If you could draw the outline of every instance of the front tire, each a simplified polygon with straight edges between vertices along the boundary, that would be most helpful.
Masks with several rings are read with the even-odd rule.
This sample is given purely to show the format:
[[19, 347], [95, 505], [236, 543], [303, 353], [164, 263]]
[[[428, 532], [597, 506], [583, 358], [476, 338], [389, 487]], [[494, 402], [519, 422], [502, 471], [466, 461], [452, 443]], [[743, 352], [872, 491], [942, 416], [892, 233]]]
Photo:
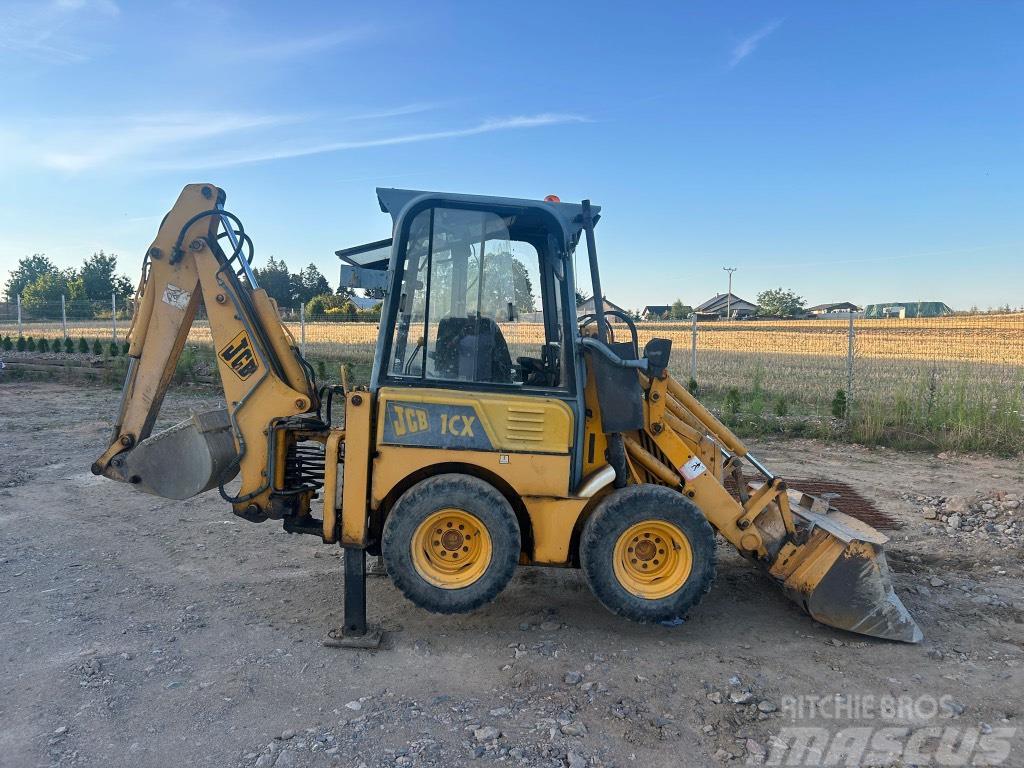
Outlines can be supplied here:
[[382, 549], [389, 576], [402, 593], [417, 606], [433, 612], [447, 614], [468, 612], [494, 600], [511, 579], [520, 555], [521, 537], [517, 519], [507, 499], [492, 486], [476, 477], [458, 474], [443, 474], [421, 481], [401, 495], [386, 520], [382, 536]]
[[685, 617], [710, 589], [715, 577], [716, 557], [713, 529], [696, 506], [683, 495], [664, 486], [641, 484], [614, 491], [599, 504], [584, 526], [580, 541], [580, 561], [587, 581], [598, 600], [611, 612], [639, 622], [665, 621]]

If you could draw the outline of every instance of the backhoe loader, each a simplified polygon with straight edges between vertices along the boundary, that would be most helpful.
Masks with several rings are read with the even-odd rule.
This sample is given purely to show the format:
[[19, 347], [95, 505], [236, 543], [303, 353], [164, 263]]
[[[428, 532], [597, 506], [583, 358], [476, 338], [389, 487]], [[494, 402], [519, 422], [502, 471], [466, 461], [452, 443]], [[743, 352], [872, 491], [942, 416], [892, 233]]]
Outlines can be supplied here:
[[[369, 387], [320, 384], [251, 268], [252, 240], [214, 184], [185, 186], [146, 254], [130, 336], [129, 365], [110, 445], [94, 463], [93, 472], [163, 497], [181, 500], [217, 487], [236, 515], [250, 521], [280, 520], [288, 532], [311, 534], [344, 548], [344, 625], [336, 644], [367, 647], [378, 641], [366, 625], [366, 555], [382, 556], [392, 582], [414, 605], [439, 613], [469, 612], [496, 598], [521, 564], [581, 568], [597, 600], [615, 614], [644, 623], [684, 617], [711, 587], [716, 571], [716, 531], [817, 621], [857, 633], [914, 643], [923, 635], [893, 590], [883, 550], [884, 535], [816, 498], [790, 488], [670, 374], [671, 340], [654, 338], [641, 349], [631, 318], [596, 304], [593, 315], [577, 318], [574, 252], [585, 241], [593, 296], [602, 297], [594, 231], [601, 210], [586, 200], [582, 204], [378, 188], [380, 209], [392, 216], [392, 238], [338, 251], [344, 286], [377, 290], [384, 298]], [[226, 404], [153, 435], [155, 420], [200, 304], [205, 308]]]

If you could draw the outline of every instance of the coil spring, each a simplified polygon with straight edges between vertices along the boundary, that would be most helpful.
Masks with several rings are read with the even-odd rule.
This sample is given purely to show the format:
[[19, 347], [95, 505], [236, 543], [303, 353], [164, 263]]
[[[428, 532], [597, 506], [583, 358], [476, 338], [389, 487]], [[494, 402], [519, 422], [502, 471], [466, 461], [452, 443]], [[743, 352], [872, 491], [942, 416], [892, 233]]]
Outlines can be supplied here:
[[284, 486], [287, 493], [295, 493], [323, 488], [324, 480], [325, 462], [323, 448], [318, 442], [301, 442], [292, 444], [289, 448], [286, 455], [285, 478]]

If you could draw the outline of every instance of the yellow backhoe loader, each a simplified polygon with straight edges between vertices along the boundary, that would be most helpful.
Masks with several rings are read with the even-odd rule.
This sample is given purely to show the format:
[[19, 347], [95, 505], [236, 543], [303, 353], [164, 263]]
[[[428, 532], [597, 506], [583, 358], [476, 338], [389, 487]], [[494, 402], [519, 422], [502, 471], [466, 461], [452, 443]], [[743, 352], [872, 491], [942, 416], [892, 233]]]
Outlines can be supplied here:
[[[280, 519], [289, 532], [314, 534], [344, 548], [344, 626], [336, 644], [367, 647], [378, 641], [365, 622], [366, 554], [382, 555], [393, 583], [417, 606], [441, 613], [468, 612], [496, 598], [520, 564], [580, 567], [599, 602], [616, 614], [644, 623], [684, 617], [713, 585], [716, 531], [810, 615], [824, 624], [882, 638], [917, 643], [922, 633], [893, 591], [883, 551], [884, 535], [788, 485], [755, 458], [739, 439], [668, 373], [672, 342], [655, 338], [641, 349], [631, 319], [598, 305], [593, 315], [577, 318], [573, 267], [575, 247], [585, 239], [594, 297], [602, 296], [594, 236], [600, 208], [582, 204], [378, 188], [380, 208], [392, 216], [392, 238], [340, 251], [344, 285], [377, 290], [384, 298], [369, 387], [321, 386], [251, 269], [252, 241], [238, 218], [224, 209], [225, 192], [208, 183], [185, 187], [147, 252], [130, 339], [129, 366], [111, 442], [92, 467], [93, 472], [163, 497], [181, 500], [213, 488], [246, 520]], [[204, 305], [227, 405], [152, 435], [160, 406], [200, 304]], [[311, 502], [323, 499], [319, 519]]]

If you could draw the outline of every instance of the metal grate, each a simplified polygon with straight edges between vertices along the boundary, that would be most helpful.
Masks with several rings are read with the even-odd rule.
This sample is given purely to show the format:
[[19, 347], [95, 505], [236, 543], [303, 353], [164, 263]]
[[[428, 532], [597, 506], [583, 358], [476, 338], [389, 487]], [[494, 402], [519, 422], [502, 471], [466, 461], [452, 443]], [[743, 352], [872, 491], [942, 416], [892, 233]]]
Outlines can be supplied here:
[[[852, 486], [844, 482], [807, 478], [787, 478], [785, 480], [788, 487], [829, 501], [830, 505], [838, 510], [880, 530], [897, 530], [904, 527], [904, 523], [879, 510], [873, 502], [863, 496]], [[730, 492], [735, 492], [735, 486], [731, 477], [726, 479], [725, 485]]]

